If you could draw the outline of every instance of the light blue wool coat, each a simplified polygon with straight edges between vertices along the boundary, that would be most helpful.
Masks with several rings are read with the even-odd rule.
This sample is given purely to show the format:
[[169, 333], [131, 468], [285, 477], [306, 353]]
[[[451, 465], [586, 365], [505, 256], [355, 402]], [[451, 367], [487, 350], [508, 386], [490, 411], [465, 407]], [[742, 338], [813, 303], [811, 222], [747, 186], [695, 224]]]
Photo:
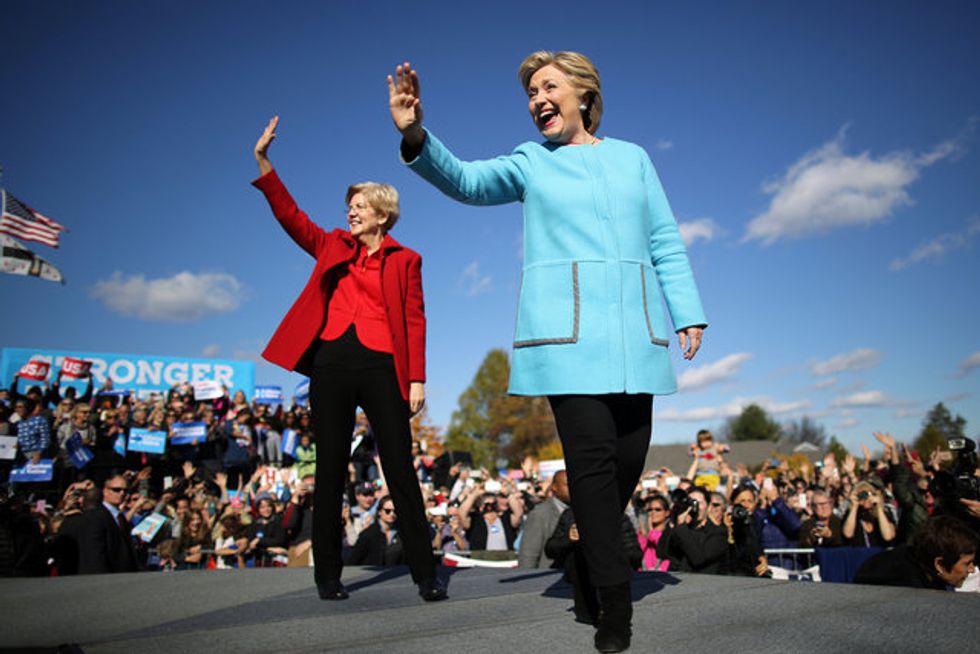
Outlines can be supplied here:
[[408, 167], [451, 197], [468, 204], [491, 205], [520, 201], [524, 206], [524, 261], [509, 389], [515, 395], [635, 393], [669, 394], [676, 391], [676, 381], [667, 351], [671, 334], [666, 322], [661, 293], [676, 329], [707, 324], [681, 236], [654, 168], [646, 152], [637, 145], [607, 137], [595, 145], [562, 146], [549, 143], [523, 143], [509, 155], [486, 161], [462, 162], [429, 131], [421, 151]]

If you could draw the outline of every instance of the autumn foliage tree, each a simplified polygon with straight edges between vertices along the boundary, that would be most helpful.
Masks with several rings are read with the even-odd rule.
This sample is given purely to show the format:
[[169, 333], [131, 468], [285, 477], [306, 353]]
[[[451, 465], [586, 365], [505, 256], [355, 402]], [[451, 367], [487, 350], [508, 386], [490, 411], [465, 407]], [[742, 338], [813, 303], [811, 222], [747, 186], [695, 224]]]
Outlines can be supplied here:
[[470, 385], [459, 398], [459, 408], [453, 413], [445, 444], [450, 449], [470, 452], [476, 464], [490, 468], [496, 467], [498, 459], [505, 459], [509, 466], [516, 467], [525, 456], [537, 454], [556, 440], [556, 432], [553, 417], [546, 397], [509, 396], [507, 390], [510, 368], [507, 353], [501, 349], [494, 349], [487, 354]]

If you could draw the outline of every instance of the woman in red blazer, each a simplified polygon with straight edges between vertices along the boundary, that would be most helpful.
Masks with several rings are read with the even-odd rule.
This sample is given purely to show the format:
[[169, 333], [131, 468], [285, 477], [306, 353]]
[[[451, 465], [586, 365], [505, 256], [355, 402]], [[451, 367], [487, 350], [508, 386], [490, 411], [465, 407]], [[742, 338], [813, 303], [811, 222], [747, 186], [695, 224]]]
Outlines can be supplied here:
[[325, 231], [298, 208], [268, 160], [268, 148], [276, 136], [278, 117], [272, 118], [256, 144], [255, 153], [261, 176], [252, 183], [264, 193], [276, 218], [295, 243], [317, 260], [310, 279], [264, 350], [263, 357], [273, 363], [310, 377], [310, 402], [317, 447], [313, 549], [316, 585], [322, 599], [346, 599], [348, 595], [341, 582], [341, 510], [357, 406], [363, 408], [371, 425], [398, 520], [398, 531], [414, 581], [426, 602], [446, 599], [446, 591], [437, 581], [421, 493], [412, 464], [410, 418], [424, 406], [425, 324], [420, 255], [396, 242], [388, 233], [399, 217], [398, 194], [390, 185], [367, 182], [351, 186], [346, 193], [348, 230]]

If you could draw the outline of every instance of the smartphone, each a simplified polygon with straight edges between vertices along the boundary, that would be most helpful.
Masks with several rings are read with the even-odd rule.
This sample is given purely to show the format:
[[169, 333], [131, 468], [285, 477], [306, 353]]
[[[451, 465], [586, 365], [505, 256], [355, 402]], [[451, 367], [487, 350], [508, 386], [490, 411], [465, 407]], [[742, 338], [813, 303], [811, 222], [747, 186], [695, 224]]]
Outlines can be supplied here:
[[641, 483], [642, 489], [647, 490], [653, 489], [657, 488], [657, 484], [656, 480], [650, 479], [643, 479]]
[[798, 506], [803, 509], [807, 508], [808, 503], [807, 496], [804, 492], [798, 495]]
[[768, 477], [767, 476], [763, 482], [763, 489], [768, 490], [772, 490], [774, 487], [774, 483], [772, 479], [773, 478]]
[[171, 476], [165, 476], [163, 479], [163, 489], [166, 490], [172, 487], [173, 485], [173, 477]]

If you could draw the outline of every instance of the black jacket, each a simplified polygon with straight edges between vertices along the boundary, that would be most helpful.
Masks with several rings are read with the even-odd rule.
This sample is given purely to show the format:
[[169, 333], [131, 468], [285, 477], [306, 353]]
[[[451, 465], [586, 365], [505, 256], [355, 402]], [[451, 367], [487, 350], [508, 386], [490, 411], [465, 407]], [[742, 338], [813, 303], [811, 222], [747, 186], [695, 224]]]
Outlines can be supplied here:
[[[567, 508], [561, 515], [553, 533], [545, 544], [545, 554], [554, 560], [554, 567], [561, 569], [565, 567], [567, 560], [577, 543], [570, 540], [569, 535], [570, 528], [576, 522], [572, 508]], [[642, 564], [642, 555], [633, 525], [627, 517], [622, 515], [621, 531], [624, 547], [631, 570], [637, 570]]]
[[105, 506], [101, 504], [96, 508], [83, 512], [78, 527], [78, 574], [92, 574], [116, 572], [129, 572], [138, 570], [136, 554], [129, 533], [123, 533], [123, 529]]
[[688, 524], [678, 525], [663, 535], [658, 545], [658, 558], [667, 558], [670, 562], [670, 569], [685, 572], [697, 572], [709, 574], [725, 574], [728, 570], [728, 561], [729, 553], [727, 528], [716, 525], [709, 520], [703, 526], [695, 528]]
[[394, 566], [404, 563], [403, 546], [398, 532], [389, 544], [377, 521], [373, 523], [362, 531], [344, 563], [358, 565]]
[[911, 548], [907, 545], [902, 545], [890, 550], [881, 552], [872, 556], [865, 561], [858, 570], [854, 579], [854, 583], [876, 585], [908, 587], [930, 589], [944, 590], [948, 587], [943, 580], [925, 570], [916, 562]]

